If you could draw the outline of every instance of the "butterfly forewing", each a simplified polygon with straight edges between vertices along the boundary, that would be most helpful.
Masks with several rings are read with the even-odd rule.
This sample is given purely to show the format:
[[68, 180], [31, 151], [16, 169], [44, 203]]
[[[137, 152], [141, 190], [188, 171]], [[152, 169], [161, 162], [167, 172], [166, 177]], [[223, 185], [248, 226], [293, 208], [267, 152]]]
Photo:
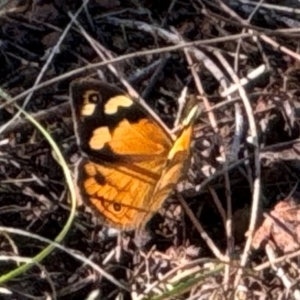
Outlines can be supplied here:
[[159, 209], [163, 202], [171, 192], [183, 173], [183, 170], [188, 166], [190, 153], [190, 146], [192, 134], [192, 127], [190, 123], [187, 123], [182, 129], [178, 135], [170, 151], [169, 150], [168, 158], [159, 180], [157, 182], [150, 203], [151, 210], [155, 210]]

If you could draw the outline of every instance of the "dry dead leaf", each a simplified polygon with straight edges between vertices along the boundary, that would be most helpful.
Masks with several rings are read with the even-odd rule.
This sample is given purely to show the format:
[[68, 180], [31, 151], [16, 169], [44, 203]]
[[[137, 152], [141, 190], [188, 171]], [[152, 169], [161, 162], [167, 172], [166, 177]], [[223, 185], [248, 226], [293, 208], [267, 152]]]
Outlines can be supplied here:
[[293, 198], [286, 199], [279, 202], [269, 214], [265, 214], [266, 218], [264, 222], [256, 232], [253, 239], [252, 246], [256, 249], [260, 248], [265, 244], [271, 241], [281, 250], [285, 253], [293, 251], [300, 248], [300, 225], [299, 198], [291, 197]]

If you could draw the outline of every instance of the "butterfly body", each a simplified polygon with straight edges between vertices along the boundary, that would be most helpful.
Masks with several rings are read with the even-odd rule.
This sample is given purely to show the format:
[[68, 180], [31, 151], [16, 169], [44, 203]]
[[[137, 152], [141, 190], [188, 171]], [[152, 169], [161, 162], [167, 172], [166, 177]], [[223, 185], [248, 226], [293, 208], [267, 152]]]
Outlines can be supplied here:
[[128, 230], [142, 228], [153, 214], [158, 210], [177, 182], [181, 174], [184, 163], [189, 158], [189, 149], [192, 131], [191, 120], [181, 129], [179, 135], [172, 136], [156, 121], [142, 105], [132, 99], [122, 91], [113, 86], [98, 81], [85, 79], [72, 82], [70, 90], [71, 103], [77, 140], [82, 156], [76, 165], [76, 183], [78, 191], [78, 195], [88, 206], [92, 206], [97, 213], [102, 217], [105, 223], [119, 229]]

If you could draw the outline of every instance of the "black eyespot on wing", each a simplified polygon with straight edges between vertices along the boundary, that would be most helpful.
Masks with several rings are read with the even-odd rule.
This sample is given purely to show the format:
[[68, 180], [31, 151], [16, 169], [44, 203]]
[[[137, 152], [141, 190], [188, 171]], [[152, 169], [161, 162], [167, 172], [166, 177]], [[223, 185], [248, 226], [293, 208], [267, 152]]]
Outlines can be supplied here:
[[101, 173], [97, 173], [94, 177], [96, 181], [98, 184], [103, 186], [106, 182], [105, 178]]
[[88, 100], [90, 103], [94, 103], [96, 104], [100, 102], [101, 98], [99, 94], [97, 93], [91, 93], [89, 96]]
[[121, 211], [121, 205], [118, 203], [113, 203], [113, 207], [114, 211], [118, 212]]

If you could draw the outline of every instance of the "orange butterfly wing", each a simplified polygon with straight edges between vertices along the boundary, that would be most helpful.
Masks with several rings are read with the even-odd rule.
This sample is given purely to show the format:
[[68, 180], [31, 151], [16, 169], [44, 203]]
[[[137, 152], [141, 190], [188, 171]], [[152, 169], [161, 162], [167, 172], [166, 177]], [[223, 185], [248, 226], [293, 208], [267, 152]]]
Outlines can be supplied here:
[[76, 173], [78, 193], [82, 200], [97, 211], [107, 224], [120, 229], [128, 230], [143, 227], [149, 219], [160, 207], [180, 177], [182, 168], [189, 155], [189, 148], [192, 130], [191, 123], [186, 124], [174, 140], [138, 103], [133, 101], [121, 91], [112, 86], [91, 80], [80, 80], [72, 83], [71, 90], [72, 109], [75, 122], [75, 129], [78, 143], [83, 155], [76, 167]]

